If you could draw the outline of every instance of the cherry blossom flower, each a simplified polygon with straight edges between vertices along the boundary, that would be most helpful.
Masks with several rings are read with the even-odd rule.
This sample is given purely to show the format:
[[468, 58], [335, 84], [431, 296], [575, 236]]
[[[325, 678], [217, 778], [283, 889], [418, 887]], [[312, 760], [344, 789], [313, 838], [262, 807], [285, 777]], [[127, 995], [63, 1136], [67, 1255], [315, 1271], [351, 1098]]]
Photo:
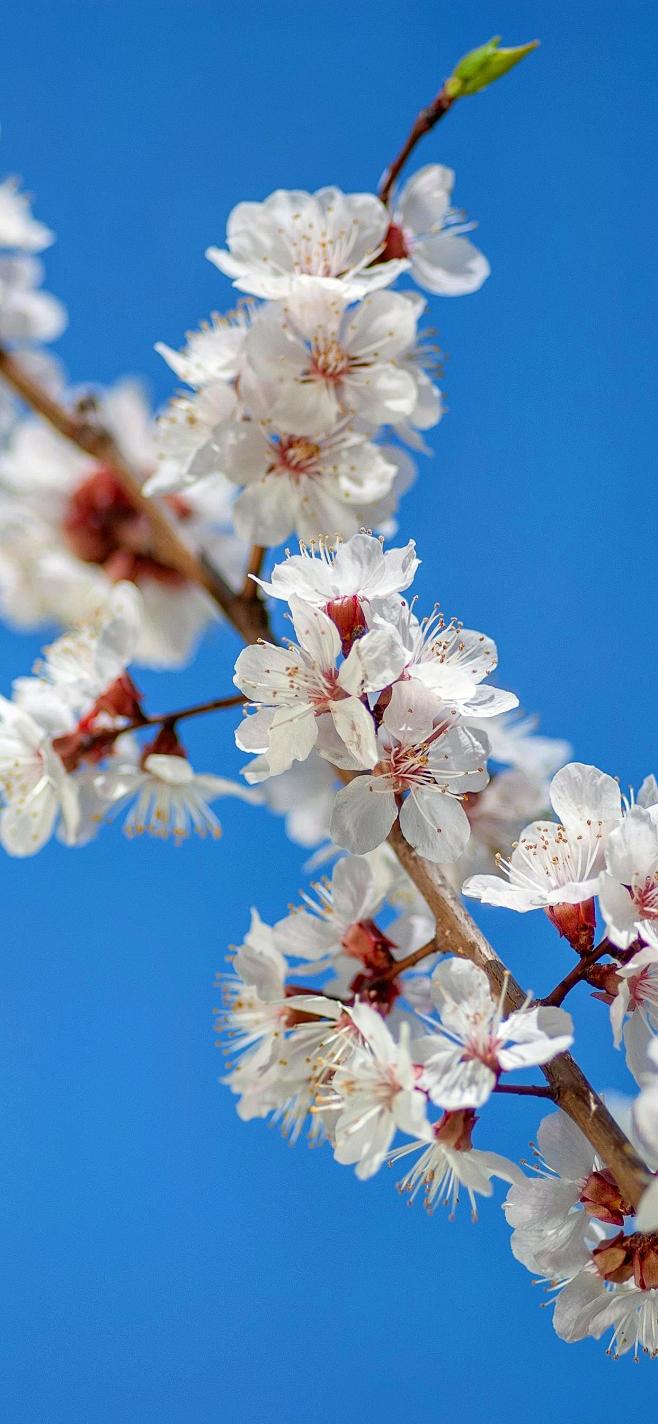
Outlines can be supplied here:
[[437, 714], [442, 704], [450, 702], [456, 706], [462, 717], [470, 722], [472, 718], [489, 719], [518, 706], [518, 698], [512, 693], [482, 683], [497, 666], [498, 655], [495, 643], [483, 634], [465, 628], [453, 621], [446, 626], [439, 609], [429, 618], [419, 622], [406, 604], [387, 606], [380, 621], [395, 628], [399, 642], [405, 677], [419, 683], [436, 697]]
[[573, 1043], [572, 1021], [570, 1015], [562, 1009], [525, 1006], [504, 1018], [504, 992], [497, 1003], [492, 997], [486, 974], [470, 962], [452, 958], [440, 963], [431, 977], [431, 991], [441, 1022], [432, 1025], [433, 1032], [414, 1043], [414, 1051], [424, 1066], [420, 1082], [434, 1102], [445, 1109], [477, 1108], [488, 1099], [502, 1073], [545, 1063]]
[[624, 1021], [627, 1015], [637, 1013], [646, 1019], [654, 1031], [658, 1031], [658, 946], [650, 944], [640, 949], [628, 960], [615, 966], [617, 988], [610, 1007], [610, 1014], [615, 1046], [620, 1046]]
[[205, 255], [241, 290], [268, 299], [284, 298], [312, 283], [331, 293], [340, 293], [353, 300], [390, 283], [409, 265], [405, 260], [382, 261], [373, 267], [374, 259], [382, 254], [388, 227], [387, 209], [373, 194], [343, 194], [338, 188], [328, 187], [311, 194], [295, 190], [277, 190], [262, 202], [242, 202], [231, 212], [227, 226], [227, 251], [211, 246]]
[[318, 883], [316, 887], [317, 899], [304, 895], [305, 906], [291, 913], [275, 925], [275, 941], [287, 955], [304, 959], [322, 961], [353, 947], [355, 951], [359, 948], [359, 931], [362, 939], [372, 938], [371, 922], [383, 900], [382, 888], [378, 885], [368, 862], [364, 857], [347, 857], [340, 860], [334, 869], [331, 885]]
[[267, 546], [275, 546], [291, 534], [310, 541], [326, 528], [346, 539], [364, 525], [381, 527], [395, 508], [398, 464], [390, 448], [384, 453], [359, 432], [344, 424], [323, 435], [289, 432], [275, 428], [268, 419], [228, 422], [217, 426], [202, 462], [198, 456], [194, 466], [199, 476], [221, 474], [240, 489], [232, 509], [236, 529], [242, 538]]
[[255, 780], [262, 781], [262, 799], [274, 813], [285, 817], [285, 833], [291, 841], [308, 848], [315, 846], [328, 838], [330, 818], [336, 791], [336, 775], [327, 762], [313, 750], [303, 763], [295, 762], [286, 772], [268, 779], [267, 762], [265, 758], [252, 758], [251, 769]]
[[527, 826], [509, 860], [500, 864], [506, 878], [479, 874], [466, 880], [462, 892], [489, 904], [500, 905], [522, 912], [564, 904], [577, 905], [588, 901], [598, 892], [602, 878], [607, 837], [621, 818], [621, 798], [618, 785], [613, 778], [591, 766], [573, 762], [556, 773], [550, 785], [550, 801], [559, 822], [537, 821]]
[[464, 222], [460, 214], [451, 207], [451, 197], [455, 176], [452, 170], [440, 164], [428, 164], [414, 174], [394, 197], [392, 224], [385, 251], [386, 257], [409, 257], [413, 277], [422, 288], [444, 296], [456, 296], [476, 291], [488, 277], [490, 269], [487, 259], [464, 235], [473, 225]]
[[247, 334], [253, 318], [254, 309], [251, 303], [242, 300], [233, 311], [223, 316], [214, 313], [209, 321], [202, 323], [199, 329], [188, 333], [185, 347], [179, 351], [175, 351], [165, 343], [157, 342], [155, 348], [178, 377], [187, 384], [195, 388], [201, 388], [216, 383], [235, 383], [243, 373], [245, 364], [245, 345]]
[[[581, 1268], [591, 1257], [584, 1235], [589, 1220], [583, 1201], [587, 1183], [601, 1175], [602, 1164], [584, 1135], [565, 1113], [557, 1112], [544, 1117], [538, 1129], [535, 1174], [514, 1185], [507, 1197], [504, 1208], [508, 1222], [513, 1228], [511, 1243], [513, 1253], [528, 1269], [549, 1277], [568, 1277]], [[602, 1197], [605, 1182], [594, 1180], [590, 1192], [597, 1186]], [[607, 1199], [617, 1205], [613, 1188]], [[615, 1221], [624, 1220], [617, 1210]]]
[[632, 805], [621, 823], [609, 836], [606, 851], [606, 874], [602, 877], [599, 894], [601, 908], [606, 924], [606, 933], [613, 944], [622, 949], [628, 948], [638, 936], [649, 943], [658, 951], [658, 820], [656, 813], [637, 805]]
[[289, 555], [274, 566], [269, 580], [256, 580], [269, 596], [288, 601], [291, 595], [297, 595], [307, 603], [323, 609], [340, 628], [353, 636], [364, 632], [378, 607], [387, 606], [412, 583], [419, 564], [413, 539], [405, 547], [385, 550], [381, 540], [361, 530], [345, 542], [338, 540], [332, 544], [326, 539], [313, 540], [309, 545], [301, 544], [299, 554]]
[[417, 1137], [424, 1131], [426, 1117], [425, 1096], [416, 1086], [417, 1075], [410, 1055], [407, 1024], [402, 1024], [400, 1040], [396, 1042], [380, 1015], [366, 1003], [358, 1003], [347, 1011], [363, 1040], [355, 1045], [350, 1056], [336, 1068], [331, 1080], [330, 1096], [319, 1103], [322, 1110], [339, 1108], [334, 1127], [335, 1157], [338, 1162], [356, 1166], [356, 1175], [363, 1181], [376, 1173], [385, 1160], [393, 1138], [398, 1129]]
[[8, 177], [0, 185], [0, 247], [18, 249], [25, 252], [39, 252], [51, 245], [54, 240], [54, 233], [32, 215], [30, 199], [20, 191], [20, 181], [14, 177]]
[[256, 377], [272, 384], [273, 400], [270, 412], [273, 423], [280, 429], [316, 434], [330, 431], [344, 416], [356, 416], [375, 427], [412, 417], [418, 400], [418, 385], [408, 361], [402, 366], [398, 359], [414, 345], [416, 337], [416, 303], [403, 294], [381, 291], [368, 295], [362, 303], [348, 309], [335, 295], [319, 291], [297, 300], [264, 306], [249, 333], [246, 350]]
[[75, 836], [79, 817], [76, 789], [60, 758], [54, 750], [50, 733], [25, 710], [0, 696], [0, 784], [5, 806], [0, 812], [0, 843], [9, 854], [22, 857], [36, 853], [50, 839], [59, 818], [65, 839]]
[[[625, 1220], [633, 1210], [624, 1200], [611, 1173], [605, 1169], [578, 1128], [561, 1112], [543, 1120], [539, 1130], [539, 1176], [512, 1187], [504, 1209], [513, 1228], [512, 1252], [528, 1269], [549, 1278], [550, 1286], [558, 1291], [554, 1300], [554, 1327], [559, 1337], [570, 1342], [589, 1336], [599, 1339], [607, 1330], [613, 1331], [609, 1353], [618, 1356], [633, 1349], [636, 1359], [640, 1349], [654, 1356], [658, 1351], [658, 1236], [646, 1231], [639, 1214], [630, 1233], [625, 1231]], [[647, 1217], [654, 1220], [650, 1201]]]
[[144, 833], [163, 839], [171, 837], [177, 846], [193, 832], [202, 837], [209, 835], [216, 839], [221, 835], [221, 827], [209, 803], [220, 796], [232, 796], [252, 803], [261, 799], [255, 792], [225, 778], [205, 773], [196, 773], [185, 756], [154, 753], [145, 756], [142, 766], [118, 759], [93, 777], [93, 785], [101, 804], [106, 803], [106, 817], [115, 814], [131, 802], [135, 802], [124, 824], [125, 834], [131, 838]]
[[38, 259], [30, 255], [17, 254], [8, 256], [3, 253], [0, 257], [0, 339], [12, 343], [52, 342], [62, 334], [67, 322], [66, 311], [60, 302], [48, 292], [40, 290], [40, 284], [43, 278], [43, 267]]
[[442, 1118], [427, 1129], [424, 1137], [395, 1149], [389, 1153], [388, 1159], [391, 1165], [418, 1151], [421, 1155], [398, 1184], [399, 1191], [407, 1196], [411, 1204], [422, 1190], [425, 1209], [431, 1214], [438, 1204], [449, 1204], [451, 1217], [455, 1214], [463, 1185], [470, 1202], [472, 1219], [477, 1219], [476, 1195], [490, 1197], [493, 1192], [491, 1178], [498, 1177], [511, 1184], [524, 1180], [522, 1172], [515, 1164], [499, 1154], [472, 1148], [471, 1135], [476, 1119], [473, 1111], [468, 1109], [445, 1113]]
[[[295, 760], [303, 761], [318, 741], [318, 720], [328, 713], [342, 743], [359, 759], [376, 756], [374, 722], [368, 709], [360, 699], [363, 693], [386, 685], [398, 669], [391, 665], [389, 641], [384, 630], [374, 630], [357, 641], [340, 667], [335, 666], [342, 645], [335, 625], [320, 609], [312, 607], [293, 595], [289, 603], [298, 643], [283, 649], [264, 642], [244, 649], [237, 659], [234, 683], [259, 708], [256, 714], [245, 719], [235, 736], [242, 750], [265, 754], [269, 776], [287, 770]], [[252, 778], [258, 773], [252, 764], [246, 774]]]
[[460, 725], [454, 725], [456, 714], [450, 711], [435, 729], [426, 707], [411, 689], [411, 682], [394, 685], [374, 750], [370, 748], [370, 774], [358, 775], [337, 794], [331, 821], [331, 836], [337, 844], [357, 855], [373, 849], [385, 840], [399, 814], [400, 829], [412, 847], [435, 863], [455, 859], [463, 852], [470, 834], [468, 819], [458, 799], [462, 793], [481, 789], [489, 779], [486, 767], [487, 744]]

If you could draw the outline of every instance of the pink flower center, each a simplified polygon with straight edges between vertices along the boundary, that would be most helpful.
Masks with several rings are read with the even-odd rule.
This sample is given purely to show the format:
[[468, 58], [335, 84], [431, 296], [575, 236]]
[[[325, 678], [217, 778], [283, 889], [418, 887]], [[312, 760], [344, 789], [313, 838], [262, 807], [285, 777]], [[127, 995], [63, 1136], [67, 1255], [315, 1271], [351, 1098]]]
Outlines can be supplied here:
[[[181, 584], [183, 580], [179, 572], [160, 561], [152, 554], [151, 532], [148, 522], [132, 501], [112, 469], [100, 467], [84, 480], [70, 496], [63, 520], [63, 533], [69, 547], [75, 556], [84, 562], [100, 565], [112, 580], [127, 579], [136, 583], [149, 579], [172, 585]], [[189, 517], [190, 510], [180, 496], [164, 496], [176, 519], [183, 520]]]
[[276, 448], [274, 469], [284, 473], [296, 480], [317, 473], [316, 465], [320, 454], [320, 446], [306, 437], [283, 437]]

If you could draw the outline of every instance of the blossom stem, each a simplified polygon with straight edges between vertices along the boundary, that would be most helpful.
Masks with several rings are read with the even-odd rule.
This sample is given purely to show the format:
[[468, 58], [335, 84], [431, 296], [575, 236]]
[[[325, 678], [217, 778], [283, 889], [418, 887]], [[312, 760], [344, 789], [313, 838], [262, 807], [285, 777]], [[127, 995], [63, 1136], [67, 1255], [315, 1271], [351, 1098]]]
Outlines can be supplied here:
[[589, 971], [597, 961], [601, 959], [609, 950], [608, 940], [605, 938], [591, 950], [589, 954], [584, 955], [574, 967], [555, 987], [551, 992], [539, 1001], [543, 1006], [559, 1006], [575, 986], [584, 979], [586, 979]]
[[[480, 930], [453, 889], [444, 878], [438, 866], [417, 854], [407, 842], [396, 823], [388, 837], [400, 862], [428, 904], [435, 917], [438, 943], [443, 950], [468, 959], [484, 971], [496, 998], [504, 994], [505, 1010], [512, 1012], [525, 1006], [528, 998]], [[579, 1127], [613, 1174], [620, 1189], [635, 1208], [651, 1178], [648, 1169], [570, 1054], [562, 1052], [541, 1068], [557, 1104]]]
[[134, 506], [144, 515], [150, 526], [154, 552], [160, 560], [206, 591], [248, 642], [267, 632], [267, 620], [263, 603], [258, 596], [245, 599], [233, 592], [221, 576], [202, 555], [198, 555], [181, 539], [160, 502], [143, 494], [140, 477], [131, 467], [110, 435], [87, 413], [73, 413], [55, 399], [27, 372], [10, 352], [0, 346], [0, 377], [33, 410], [40, 415], [61, 435], [93, 459], [113, 470]]
[[383, 203], [388, 204], [392, 189], [401, 171], [419, 140], [432, 129], [445, 115], [452, 106], [454, 99], [442, 88], [431, 103], [420, 111], [416, 118], [407, 138], [397, 156], [386, 170], [379, 187], [379, 197]]
[[391, 965], [377, 980], [387, 982], [409, 969], [428, 957], [436, 954], [441, 951], [434, 938], [431, 941], [402, 959], [394, 961]]

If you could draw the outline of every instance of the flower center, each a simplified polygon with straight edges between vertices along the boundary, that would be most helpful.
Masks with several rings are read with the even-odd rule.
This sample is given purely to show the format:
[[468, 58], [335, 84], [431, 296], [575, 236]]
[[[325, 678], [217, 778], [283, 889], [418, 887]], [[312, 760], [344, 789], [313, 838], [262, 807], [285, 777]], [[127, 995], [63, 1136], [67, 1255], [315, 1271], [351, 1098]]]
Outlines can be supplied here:
[[275, 468], [296, 480], [300, 478], [317, 472], [315, 468], [320, 452], [320, 445], [304, 437], [284, 437], [279, 443], [276, 450]]
[[313, 342], [311, 357], [311, 374], [321, 380], [338, 382], [348, 369], [350, 364], [350, 359], [348, 354], [335, 339], [328, 339], [323, 342]]
[[[70, 496], [63, 520], [64, 537], [72, 553], [83, 562], [100, 565], [112, 580], [127, 579], [137, 583], [147, 578], [171, 585], [181, 584], [184, 580], [179, 572], [154, 557], [151, 551], [151, 535], [148, 522], [132, 501], [112, 469], [100, 467], [84, 480]], [[174, 517], [180, 520], [188, 519], [190, 512], [180, 496], [164, 496]]]

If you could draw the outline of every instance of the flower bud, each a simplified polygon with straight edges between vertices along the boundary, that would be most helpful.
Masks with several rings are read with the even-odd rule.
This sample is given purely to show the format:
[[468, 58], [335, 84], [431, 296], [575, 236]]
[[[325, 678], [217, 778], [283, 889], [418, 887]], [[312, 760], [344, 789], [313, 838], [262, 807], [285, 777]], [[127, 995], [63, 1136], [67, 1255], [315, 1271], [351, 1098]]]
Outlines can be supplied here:
[[642, 1290], [658, 1289], [658, 1234], [637, 1237], [638, 1242], [634, 1254], [633, 1263], [635, 1284]]
[[393, 964], [392, 950], [395, 944], [379, 928], [373, 920], [363, 920], [349, 926], [344, 935], [341, 942], [348, 955], [360, 960], [365, 968], [373, 974], [384, 974]]
[[334, 623], [340, 635], [343, 655], [347, 656], [354, 642], [366, 632], [367, 625], [362, 607], [357, 595], [339, 597], [331, 600], [326, 605], [324, 610], [327, 615]]
[[623, 1197], [611, 1173], [605, 1169], [600, 1171], [593, 1171], [588, 1178], [581, 1194], [580, 1201], [587, 1213], [602, 1221], [623, 1227], [625, 1217], [632, 1214], [633, 1208]]
[[626, 1236], [621, 1231], [614, 1238], [602, 1242], [593, 1250], [592, 1257], [598, 1273], [603, 1279], [617, 1284], [630, 1280], [634, 1273], [634, 1237]]
[[592, 898], [579, 904], [562, 903], [546, 907], [546, 913], [562, 937], [566, 938], [575, 950], [581, 955], [589, 952], [593, 947], [596, 923], [595, 899]]
[[519, 46], [500, 48], [500, 36], [494, 36], [490, 41], [466, 54], [458, 63], [452, 75], [447, 81], [444, 88], [448, 95], [454, 99], [468, 96], [480, 92], [508, 72], [528, 54], [538, 46], [539, 41], [535, 40]]

